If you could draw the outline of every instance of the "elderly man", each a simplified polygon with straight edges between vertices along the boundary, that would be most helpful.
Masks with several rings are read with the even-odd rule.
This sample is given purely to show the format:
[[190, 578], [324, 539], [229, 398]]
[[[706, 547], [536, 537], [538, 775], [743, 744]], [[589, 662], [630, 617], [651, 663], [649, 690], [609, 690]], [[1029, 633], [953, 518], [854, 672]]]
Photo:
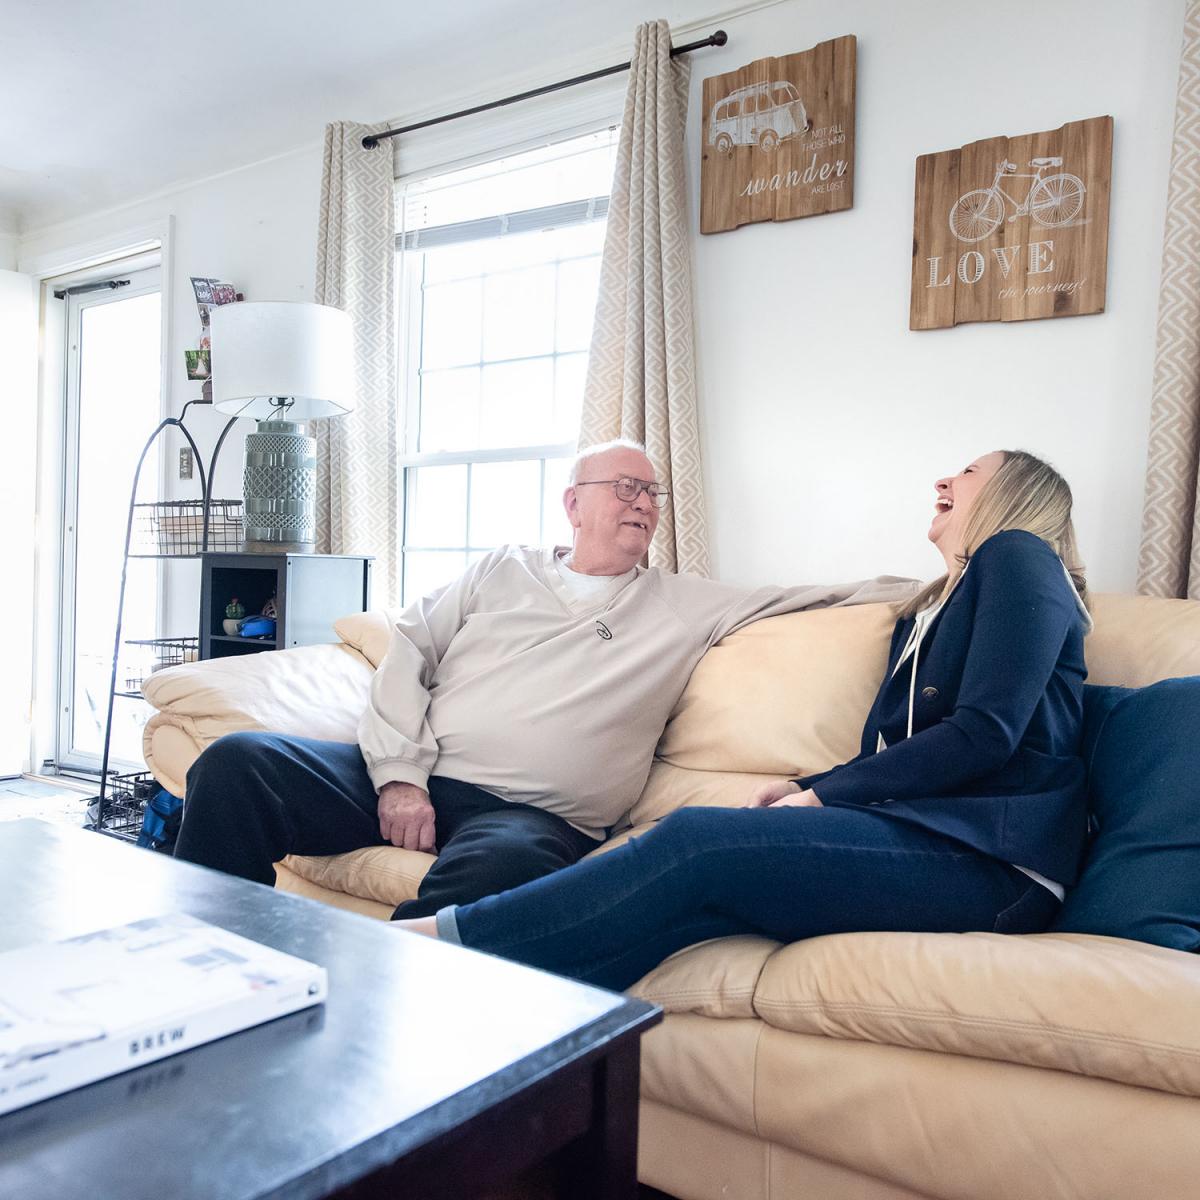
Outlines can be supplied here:
[[806, 608], [908, 598], [914, 584], [890, 579], [833, 587], [748, 589], [639, 566], [654, 536], [665, 494], [641, 446], [623, 440], [583, 450], [574, 464], [563, 504], [575, 532], [571, 549], [500, 548], [483, 557], [455, 582], [409, 606], [395, 622], [390, 649], [374, 678], [357, 746], [253, 732], [228, 735], [211, 745], [191, 768], [176, 856], [270, 885], [274, 863], [288, 854], [325, 855], [386, 843], [437, 854], [415, 900], [399, 905], [394, 918], [422, 916], [510, 888], [571, 864], [595, 847], [640, 795], [660, 734], [697, 661], [711, 645], [749, 621]]

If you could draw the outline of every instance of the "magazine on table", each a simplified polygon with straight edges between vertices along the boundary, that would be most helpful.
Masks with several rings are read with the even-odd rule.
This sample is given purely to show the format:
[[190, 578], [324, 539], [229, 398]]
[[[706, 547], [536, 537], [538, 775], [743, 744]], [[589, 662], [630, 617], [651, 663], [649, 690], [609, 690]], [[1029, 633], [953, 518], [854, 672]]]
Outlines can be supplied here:
[[326, 969], [183, 914], [169, 914], [56, 942], [24, 947], [0, 953], [0, 1114], [325, 1001], [327, 993]]

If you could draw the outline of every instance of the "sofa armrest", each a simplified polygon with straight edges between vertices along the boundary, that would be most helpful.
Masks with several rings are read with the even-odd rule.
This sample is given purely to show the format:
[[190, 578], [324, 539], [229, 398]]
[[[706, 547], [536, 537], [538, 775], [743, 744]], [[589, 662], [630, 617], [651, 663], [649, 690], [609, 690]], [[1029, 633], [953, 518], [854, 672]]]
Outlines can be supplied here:
[[358, 721], [366, 705], [373, 669], [363, 654], [343, 644], [327, 644], [188, 663], [155, 673], [142, 685], [145, 698], [158, 710], [147, 723], [143, 737], [144, 758], [157, 781], [173, 794], [183, 796], [188, 767], [207, 745], [226, 733], [248, 730], [280, 732], [333, 741], [355, 742]]

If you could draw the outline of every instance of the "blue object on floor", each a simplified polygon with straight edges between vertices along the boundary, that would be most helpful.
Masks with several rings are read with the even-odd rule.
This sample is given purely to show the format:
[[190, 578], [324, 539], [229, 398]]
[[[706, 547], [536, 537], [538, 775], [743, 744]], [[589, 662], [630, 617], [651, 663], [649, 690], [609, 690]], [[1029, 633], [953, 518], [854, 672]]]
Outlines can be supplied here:
[[183, 799], [171, 794], [163, 787], [147, 802], [144, 812], [142, 827], [136, 845], [169, 853], [172, 851], [182, 819]]

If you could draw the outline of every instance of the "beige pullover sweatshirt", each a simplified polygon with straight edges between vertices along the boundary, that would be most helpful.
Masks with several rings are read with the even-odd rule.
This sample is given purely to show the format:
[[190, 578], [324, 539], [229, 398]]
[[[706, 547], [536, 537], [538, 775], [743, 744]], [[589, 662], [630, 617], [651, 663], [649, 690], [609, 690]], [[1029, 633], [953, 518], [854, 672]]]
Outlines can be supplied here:
[[918, 585], [890, 578], [836, 586], [745, 589], [695, 576], [638, 568], [615, 592], [596, 601], [575, 599], [555, 567], [555, 550], [506, 546], [487, 554], [455, 582], [407, 607], [396, 621], [388, 654], [376, 673], [359, 731], [360, 748], [376, 789], [394, 780], [425, 787], [431, 774], [469, 782], [507, 800], [529, 804], [557, 814], [589, 836], [601, 839], [634, 803], [644, 787], [662, 730], [701, 655], [720, 639], [753, 620], [808, 608], [908, 599]]

